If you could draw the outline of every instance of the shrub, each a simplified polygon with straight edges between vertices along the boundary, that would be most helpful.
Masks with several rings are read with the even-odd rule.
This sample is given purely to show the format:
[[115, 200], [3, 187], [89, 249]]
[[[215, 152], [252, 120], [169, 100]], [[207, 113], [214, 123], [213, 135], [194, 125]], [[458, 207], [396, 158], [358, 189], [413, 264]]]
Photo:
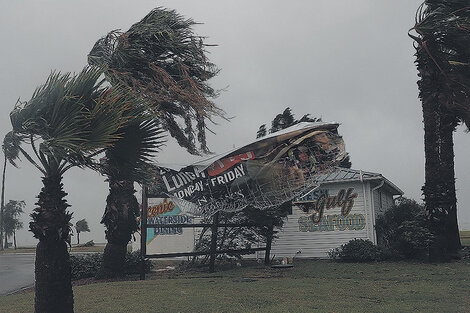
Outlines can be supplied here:
[[[103, 253], [91, 253], [89, 254], [71, 255], [72, 280], [75, 280], [92, 277], [95, 277], [99, 271], [102, 265]], [[140, 273], [140, 251], [139, 250], [126, 254], [125, 268], [124, 270], [125, 274], [135, 274]], [[150, 272], [152, 265], [151, 260], [145, 260], [145, 269], [146, 273]]]
[[383, 255], [384, 253], [381, 248], [378, 247], [368, 240], [360, 239], [354, 239], [338, 248], [331, 250], [328, 254], [331, 259], [338, 260], [346, 262], [364, 262], [377, 261], [383, 259]]
[[428, 227], [426, 212], [423, 205], [419, 204], [415, 201], [410, 199], [402, 198], [397, 205], [393, 206], [382, 215], [377, 218], [376, 223], [376, 230], [379, 245], [388, 250], [395, 259], [402, 259], [425, 258], [430, 244], [432, 242], [433, 236]]
[[100, 268], [102, 263], [102, 253], [89, 253], [91, 254], [86, 254], [72, 255], [70, 256], [72, 272], [72, 280], [75, 280], [85, 278], [94, 277]]
[[[129, 252], [126, 254], [125, 267], [125, 273], [128, 274], [135, 274], [140, 273], [140, 262], [141, 258], [140, 257], [140, 250], [138, 250], [133, 252]], [[148, 259], [146, 259], [144, 264], [146, 273], [150, 272], [152, 265], [151, 261]]]

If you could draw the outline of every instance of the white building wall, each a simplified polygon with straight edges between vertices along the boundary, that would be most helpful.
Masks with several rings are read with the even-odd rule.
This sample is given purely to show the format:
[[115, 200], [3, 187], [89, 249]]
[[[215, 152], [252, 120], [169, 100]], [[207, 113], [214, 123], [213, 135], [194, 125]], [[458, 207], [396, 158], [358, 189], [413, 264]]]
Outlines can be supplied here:
[[374, 191], [373, 193], [374, 199], [374, 204], [375, 214], [376, 218], [380, 215], [384, 213], [386, 211], [394, 204], [393, 195], [382, 188], [378, 188], [380, 189]]
[[[327, 252], [342, 245], [355, 238], [373, 240], [374, 236], [373, 221], [373, 216], [371, 208], [371, 199], [369, 183], [353, 182], [348, 183], [336, 183], [323, 185], [320, 189], [327, 189], [329, 196], [337, 195], [341, 189], [347, 190], [354, 187], [353, 193], [357, 195], [354, 200], [354, 204], [349, 214], [352, 216], [363, 216], [365, 225], [362, 229], [347, 229], [341, 230], [334, 225], [333, 230], [326, 230], [324, 226], [321, 230], [309, 227], [306, 232], [303, 222], [299, 223], [299, 218], [303, 221], [310, 216], [294, 205], [293, 209], [293, 214], [289, 215], [282, 229], [278, 230], [278, 238], [273, 241], [271, 254], [277, 257], [294, 256], [299, 249], [302, 252], [296, 257], [310, 257], [327, 258]], [[341, 207], [336, 207], [324, 211], [324, 218], [333, 215], [341, 215]]]
[[[292, 214], [287, 217], [282, 229], [276, 229], [278, 238], [274, 239], [270, 256], [283, 257], [293, 257], [297, 251], [302, 251], [296, 257], [309, 257], [326, 258], [329, 251], [342, 245], [353, 239], [368, 239], [375, 243], [376, 239], [374, 224], [376, 217], [386, 211], [394, 202], [392, 194], [387, 192], [385, 188], [380, 188], [372, 192], [371, 187], [375, 187], [378, 183], [355, 181], [340, 183], [335, 182], [322, 185], [319, 189], [328, 191], [328, 196], [335, 196], [342, 190], [353, 188], [352, 194], [356, 195], [349, 216], [362, 216], [364, 220], [364, 227], [350, 229], [346, 227], [342, 230], [335, 225], [315, 226], [305, 221], [312, 212], [306, 213], [294, 205]], [[147, 254], [182, 252], [192, 251], [202, 229], [198, 228], [183, 228], [181, 234], [156, 235], [147, 245]], [[333, 216], [341, 216], [341, 206], [324, 210], [324, 217]], [[140, 239], [137, 233], [136, 240], [133, 244], [133, 250], [140, 249]], [[156, 205], [164, 199], [149, 199], [149, 206]], [[264, 251], [246, 257], [257, 257], [264, 258]], [[199, 223], [201, 218], [192, 218], [191, 223]], [[173, 215], [184, 215], [184, 211], [178, 212], [178, 207]]]

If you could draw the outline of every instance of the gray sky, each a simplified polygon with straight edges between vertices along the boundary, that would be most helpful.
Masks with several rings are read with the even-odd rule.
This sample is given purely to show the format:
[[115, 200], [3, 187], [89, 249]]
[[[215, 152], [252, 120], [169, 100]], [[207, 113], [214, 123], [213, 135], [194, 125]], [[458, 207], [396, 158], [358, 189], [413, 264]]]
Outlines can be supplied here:
[[[404, 191], [407, 197], [420, 200], [424, 174], [423, 129], [412, 41], [406, 34], [413, 25], [415, 12], [421, 0], [379, 1], [375, 0], [335, 1], [324, 0], [308, 1], [221, 1], [211, 0], [189, 1], [55, 0], [1, 1], [0, 22], [3, 44], [0, 53], [0, 90], [2, 97], [0, 132], [2, 136], [10, 130], [9, 114], [17, 99], [29, 100], [35, 88], [44, 82], [51, 70], [78, 71], [86, 64], [86, 56], [97, 39], [114, 29], [126, 30], [155, 7], [162, 6], [175, 9], [182, 14], [204, 24], [196, 27], [196, 34], [208, 36], [207, 42], [219, 45], [210, 49], [210, 60], [221, 68], [221, 73], [212, 81], [215, 88], [228, 87], [215, 102], [233, 118], [230, 123], [221, 119], [212, 128], [218, 135], [208, 137], [210, 148], [217, 154], [253, 139], [259, 126], [269, 122], [289, 105], [297, 118], [306, 114], [341, 123], [339, 130], [343, 136], [354, 168], [381, 173]], [[104, 242], [104, 228], [99, 222], [104, 209], [107, 187], [103, 177], [88, 170], [73, 169], [65, 174], [64, 183], [68, 201], [74, 214], [73, 222], [85, 217], [92, 231], [81, 236], [82, 241]], [[26, 200], [27, 208], [23, 220], [26, 228], [18, 233], [19, 245], [35, 244], [31, 233], [27, 231], [31, 212], [41, 187], [40, 173], [24, 159], [19, 169], [7, 167], [6, 199]], [[455, 135], [456, 168], [459, 223], [462, 229], [470, 229], [470, 193], [464, 193], [470, 184], [470, 170], [463, 161], [470, 158], [469, 136], [461, 126]], [[157, 158], [161, 162], [191, 162], [195, 160], [171, 140]]]

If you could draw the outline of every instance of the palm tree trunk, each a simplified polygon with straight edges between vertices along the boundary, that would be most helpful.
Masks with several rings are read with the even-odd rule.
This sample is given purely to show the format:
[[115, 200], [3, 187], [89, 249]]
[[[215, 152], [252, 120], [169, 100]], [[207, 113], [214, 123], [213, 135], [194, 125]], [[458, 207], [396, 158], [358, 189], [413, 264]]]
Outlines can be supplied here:
[[107, 244], [104, 251], [103, 258], [103, 266], [99, 274], [100, 277], [110, 277], [121, 276], [125, 274], [125, 258], [127, 250], [127, 245], [131, 239], [131, 235], [137, 230], [137, 217], [139, 213], [139, 206], [136, 197], [134, 196], [135, 190], [134, 191], [133, 181], [125, 180], [117, 180], [110, 178], [109, 181], [110, 193], [107, 198], [107, 203], [101, 223], [105, 224], [106, 230], [106, 234]]
[[442, 187], [441, 194], [441, 206], [448, 214], [445, 225], [446, 231], [446, 244], [450, 253], [456, 255], [461, 248], [461, 244], [457, 219], [457, 203], [455, 187], [454, 153], [453, 135], [456, 125], [457, 117], [441, 112], [440, 134], [441, 144], [440, 150], [441, 170]]
[[81, 244], [79, 242], [79, 233], [81, 233], [77, 231], [77, 245]]
[[4, 247], [6, 250], [8, 247], [8, 236], [5, 232], [5, 236]]
[[70, 227], [69, 225], [71, 214], [66, 211], [68, 205], [64, 199], [66, 195], [62, 188], [62, 177], [58, 175], [43, 178], [43, 187], [38, 197], [37, 206], [32, 215], [33, 220], [30, 224], [30, 229], [39, 240], [36, 250], [35, 269], [35, 312], [40, 313], [73, 312], [73, 295], [71, 283], [71, 270], [70, 257], [67, 248], [67, 242], [69, 241]]
[[[3, 244], [2, 246], [4, 231], [3, 232], [4, 215], [4, 201], [5, 195], [4, 197], [5, 191], [5, 182], [6, 172], [7, 158], [5, 152], [4, 153], [4, 161], [2, 179], [2, 185], [1, 198], [0, 217], [0, 250], [3, 250]], [[6, 238], [6, 233], [5, 236]]]
[[425, 207], [427, 211], [430, 230], [433, 233], [434, 237], [429, 249], [429, 259], [432, 261], [438, 261], [446, 259], [448, 255], [445, 237], [445, 224], [447, 215], [441, 207], [441, 190], [442, 186], [441, 179], [440, 152], [440, 135], [439, 131], [440, 127], [439, 109], [440, 81], [440, 73], [426, 51], [423, 47], [418, 47], [416, 54], [417, 58], [416, 62], [421, 79], [418, 82], [422, 103], [424, 130], [425, 170], [425, 183], [422, 189], [425, 203]]
[[16, 238], [16, 231], [13, 232], [14, 246], [15, 251], [17, 249]]

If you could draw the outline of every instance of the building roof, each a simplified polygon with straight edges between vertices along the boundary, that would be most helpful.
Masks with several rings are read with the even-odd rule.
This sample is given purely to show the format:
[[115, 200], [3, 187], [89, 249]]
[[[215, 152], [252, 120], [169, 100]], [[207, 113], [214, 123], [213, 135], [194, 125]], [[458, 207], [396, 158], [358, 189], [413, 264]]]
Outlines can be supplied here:
[[333, 171], [323, 174], [318, 177], [318, 181], [320, 184], [333, 183], [343, 182], [362, 181], [383, 181], [385, 186], [386, 184], [393, 195], [403, 195], [403, 191], [390, 181], [380, 174], [376, 173], [359, 170], [350, 169], [346, 168], [338, 168]]

